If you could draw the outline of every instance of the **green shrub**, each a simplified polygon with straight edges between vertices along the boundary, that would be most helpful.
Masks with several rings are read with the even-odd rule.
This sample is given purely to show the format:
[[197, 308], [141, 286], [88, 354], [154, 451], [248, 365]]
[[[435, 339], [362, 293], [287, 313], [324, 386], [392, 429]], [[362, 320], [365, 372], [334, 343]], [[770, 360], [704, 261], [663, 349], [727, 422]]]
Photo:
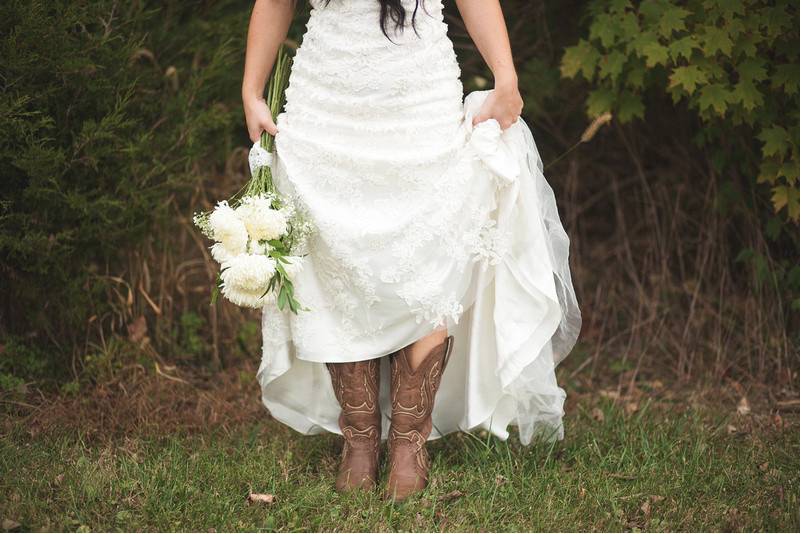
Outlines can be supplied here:
[[[775, 212], [797, 224], [799, 217], [799, 105], [798, 2], [788, 1], [771, 2], [759, 0], [734, 1], [728, 0], [647, 0], [637, 3], [624, 0], [595, 0], [589, 7], [589, 36], [565, 50], [561, 67], [565, 77], [580, 76], [593, 85], [587, 99], [587, 113], [593, 117], [612, 110], [621, 122], [644, 118], [647, 109], [644, 98], [649, 91], [667, 92], [674, 104], [683, 103], [703, 121], [695, 141], [712, 152], [714, 160], [739, 170], [768, 193]], [[769, 234], [778, 234], [777, 221], [770, 220]]]
[[0, 254], [0, 335], [23, 334], [33, 342], [48, 343], [67, 353], [84, 334], [90, 311], [101, 314], [106, 310], [104, 278], [121, 258], [151, 236], [155, 225], [164, 220], [169, 205], [197, 185], [207, 161], [221, 166], [232, 147], [234, 133], [243, 131], [238, 97], [247, 9], [235, 2], [137, 2], [128, 4], [109, 0], [86, 2], [9, 0], [0, 5], [0, 106]]

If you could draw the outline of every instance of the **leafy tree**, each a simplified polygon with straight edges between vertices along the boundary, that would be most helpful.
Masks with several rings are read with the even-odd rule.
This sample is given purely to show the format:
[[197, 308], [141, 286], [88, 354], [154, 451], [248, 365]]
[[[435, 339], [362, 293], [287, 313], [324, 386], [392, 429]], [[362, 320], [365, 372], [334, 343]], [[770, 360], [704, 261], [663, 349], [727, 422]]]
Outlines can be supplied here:
[[[589, 35], [566, 49], [560, 66], [564, 77], [581, 77], [593, 85], [585, 105], [591, 118], [611, 110], [622, 123], [644, 118], [646, 113], [645, 96], [648, 91], [665, 91], [675, 104], [682, 103], [697, 114], [705, 127], [699, 129], [696, 141], [704, 147], [713, 148], [725, 141], [742, 153], [728, 158], [728, 164], [739, 165], [761, 189], [766, 189], [776, 213], [797, 224], [799, 219], [799, 95], [798, 1], [728, 0], [646, 0], [639, 2], [624, 0], [597, 0], [589, 6]], [[733, 135], [738, 142], [730, 143]]]

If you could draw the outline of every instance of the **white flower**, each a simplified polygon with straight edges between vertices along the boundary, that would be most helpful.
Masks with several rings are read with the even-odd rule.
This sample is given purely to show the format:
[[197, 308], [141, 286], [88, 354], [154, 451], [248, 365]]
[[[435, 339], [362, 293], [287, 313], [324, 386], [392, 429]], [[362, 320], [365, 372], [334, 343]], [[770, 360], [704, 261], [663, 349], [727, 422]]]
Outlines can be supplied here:
[[249, 253], [253, 255], [267, 255], [271, 247], [267, 244], [263, 244], [255, 240], [251, 240], [249, 247]]
[[303, 257], [297, 256], [287, 256], [285, 258], [286, 262], [282, 262], [281, 264], [285, 271], [287, 275], [290, 279], [294, 279], [295, 275], [302, 271], [303, 267]]
[[257, 308], [265, 305], [272, 298], [271, 294], [264, 296], [271, 278], [275, 272], [275, 263], [273, 259], [264, 255], [255, 255], [241, 254], [228, 260], [225, 264], [220, 276], [222, 281], [221, 289], [223, 296], [235, 304], [241, 306]]
[[222, 292], [225, 298], [237, 306], [257, 309], [265, 306], [275, 300], [275, 295], [272, 291], [265, 296], [263, 291], [253, 292], [245, 291], [237, 288], [223, 287]]
[[258, 241], [262, 240], [277, 239], [287, 233], [287, 218], [283, 211], [275, 210], [271, 208], [269, 198], [265, 196], [256, 196], [254, 197], [245, 197], [236, 211], [236, 213], [244, 224], [251, 238]]
[[222, 243], [218, 242], [213, 245], [210, 249], [211, 254], [214, 260], [221, 264], [223, 264], [239, 254], [244, 252], [245, 250], [231, 251]]
[[221, 201], [209, 217], [209, 223], [214, 239], [222, 243], [227, 251], [232, 254], [236, 254], [244, 252], [247, 245], [248, 236], [247, 229], [234, 210], [228, 205], [227, 201]]

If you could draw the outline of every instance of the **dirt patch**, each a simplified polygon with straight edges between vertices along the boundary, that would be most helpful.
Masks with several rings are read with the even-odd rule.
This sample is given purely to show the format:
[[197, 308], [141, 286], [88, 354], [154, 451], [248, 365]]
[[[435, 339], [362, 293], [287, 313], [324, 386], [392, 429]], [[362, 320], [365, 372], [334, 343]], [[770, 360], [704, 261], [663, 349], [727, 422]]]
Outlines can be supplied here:
[[142, 436], [161, 436], [178, 433], [207, 432], [213, 430], [229, 431], [242, 425], [269, 419], [270, 415], [260, 400], [260, 390], [255, 378], [255, 366], [249, 362], [211, 375], [188, 369], [182, 370], [172, 369], [170, 373], [156, 374], [140, 372], [111, 383], [83, 389], [76, 395], [43, 395], [35, 399], [12, 403], [13, 411], [6, 411], [3, 423], [3, 434], [22, 424], [32, 437], [42, 433], [64, 432], [79, 433], [87, 440], [113, 440], [131, 435]]

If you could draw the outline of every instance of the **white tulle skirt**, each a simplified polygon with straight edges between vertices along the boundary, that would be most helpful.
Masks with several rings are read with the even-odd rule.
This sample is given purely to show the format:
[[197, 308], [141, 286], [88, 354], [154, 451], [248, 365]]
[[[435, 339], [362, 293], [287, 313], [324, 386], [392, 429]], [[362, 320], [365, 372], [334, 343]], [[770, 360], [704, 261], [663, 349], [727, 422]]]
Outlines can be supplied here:
[[[438, 1], [428, 3], [428, 14], [419, 21], [417, 35], [407, 32], [393, 44], [378, 30], [374, 0], [334, 0], [326, 8], [315, 3], [305, 38], [294, 60], [285, 113], [280, 114], [274, 175], [279, 191], [291, 198], [315, 227], [301, 273], [295, 276], [296, 296], [309, 310], [293, 316], [267, 305], [263, 313], [263, 353], [258, 375], [263, 400], [273, 417], [302, 433], [340, 432], [337, 421], [340, 411], [325, 363], [381, 358], [442, 327], [456, 338], [434, 407], [432, 439], [454, 431], [485, 429], [506, 440], [510, 425], [518, 426], [521, 442], [529, 444], [534, 436], [561, 439], [565, 391], [556, 384], [555, 366], [571, 351], [582, 324], [568, 265], [569, 244], [531, 132], [522, 120], [503, 132], [493, 120], [472, 127], [472, 121], [488, 92], [471, 93], [462, 103], [459, 72]], [[388, 361], [383, 361], [379, 401], [386, 420], [391, 416]]]

